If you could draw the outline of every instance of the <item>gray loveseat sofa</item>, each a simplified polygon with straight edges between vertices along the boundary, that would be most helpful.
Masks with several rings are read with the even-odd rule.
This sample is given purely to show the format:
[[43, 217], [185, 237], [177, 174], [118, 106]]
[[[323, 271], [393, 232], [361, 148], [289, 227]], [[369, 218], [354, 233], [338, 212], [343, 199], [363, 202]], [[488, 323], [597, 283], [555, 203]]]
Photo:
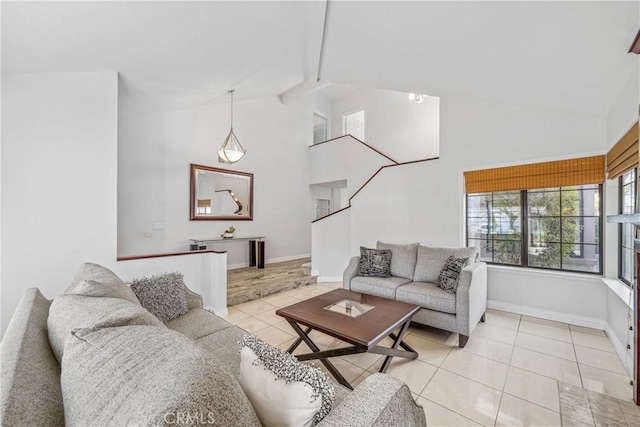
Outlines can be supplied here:
[[[360, 256], [352, 257], [343, 275], [343, 287], [355, 291], [419, 305], [423, 308], [411, 319], [418, 323], [453, 332], [459, 334], [459, 346], [464, 348], [471, 332], [479, 321], [484, 321], [487, 301], [487, 269], [485, 263], [477, 261], [478, 249], [474, 247], [464, 248], [448, 248], [423, 246], [417, 243], [400, 245], [377, 242], [376, 249], [388, 249], [392, 250], [391, 265], [391, 277], [385, 278], [359, 276]], [[461, 258], [468, 257], [470, 262], [461, 272], [456, 293], [448, 293], [435, 284], [441, 269], [447, 259], [451, 255]]]
[[[239, 342], [246, 332], [204, 309], [201, 296], [186, 289], [187, 313], [164, 324], [150, 318], [151, 314], [141, 312], [129, 295], [112, 288], [95, 292], [95, 282], [107, 281], [113, 284], [114, 273], [94, 264], [85, 265], [70, 287], [52, 303], [36, 287], [26, 290], [13, 316], [0, 345], [1, 361], [1, 426], [128, 425], [193, 425], [202, 424], [250, 426], [260, 424], [237, 382], [240, 370]], [[333, 409], [318, 426], [426, 426], [423, 408], [415, 403], [407, 385], [385, 374], [373, 374], [351, 391], [336, 383]], [[187, 411], [192, 415], [203, 406], [214, 410], [216, 418], [179, 417]], [[74, 310], [67, 306], [80, 300], [85, 301]], [[120, 324], [127, 318], [128, 325]], [[93, 286], [89, 291], [86, 284]]]

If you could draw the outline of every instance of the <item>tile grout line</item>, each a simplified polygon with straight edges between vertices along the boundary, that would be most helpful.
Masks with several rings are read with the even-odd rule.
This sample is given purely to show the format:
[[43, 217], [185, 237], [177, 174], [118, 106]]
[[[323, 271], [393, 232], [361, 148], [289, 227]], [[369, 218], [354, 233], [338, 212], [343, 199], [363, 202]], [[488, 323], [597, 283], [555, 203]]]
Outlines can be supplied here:
[[[573, 334], [570, 330], [570, 334], [572, 342], [572, 348], [576, 359], [576, 363], [580, 380], [581, 386], [581, 388], [585, 388], [581, 370], [580, 365], [578, 361], [577, 353], [575, 347], [575, 343], [573, 338]], [[594, 422], [595, 424], [595, 419]]]
[[475, 424], [482, 425], [482, 424], [466, 416], [455, 411], [440, 404], [420, 395], [419, 394], [419, 398], [421, 398], [431, 403], [441, 407], [470, 421], [474, 423]]

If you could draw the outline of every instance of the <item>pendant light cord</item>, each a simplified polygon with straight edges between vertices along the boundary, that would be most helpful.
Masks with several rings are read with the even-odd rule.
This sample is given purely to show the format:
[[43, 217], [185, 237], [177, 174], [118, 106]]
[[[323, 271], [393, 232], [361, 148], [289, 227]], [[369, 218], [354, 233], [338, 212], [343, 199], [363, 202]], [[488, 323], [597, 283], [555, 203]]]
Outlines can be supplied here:
[[229, 90], [229, 92], [231, 95], [231, 125], [230, 127], [232, 131], [233, 129], [233, 96], [234, 90]]

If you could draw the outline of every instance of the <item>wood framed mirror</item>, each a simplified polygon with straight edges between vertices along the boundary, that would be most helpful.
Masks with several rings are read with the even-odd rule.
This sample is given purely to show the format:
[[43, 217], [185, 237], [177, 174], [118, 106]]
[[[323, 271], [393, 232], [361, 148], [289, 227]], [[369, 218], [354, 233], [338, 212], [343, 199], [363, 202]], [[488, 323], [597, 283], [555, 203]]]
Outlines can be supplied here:
[[190, 164], [190, 220], [253, 220], [253, 174], [244, 172], [222, 169], [202, 165]]

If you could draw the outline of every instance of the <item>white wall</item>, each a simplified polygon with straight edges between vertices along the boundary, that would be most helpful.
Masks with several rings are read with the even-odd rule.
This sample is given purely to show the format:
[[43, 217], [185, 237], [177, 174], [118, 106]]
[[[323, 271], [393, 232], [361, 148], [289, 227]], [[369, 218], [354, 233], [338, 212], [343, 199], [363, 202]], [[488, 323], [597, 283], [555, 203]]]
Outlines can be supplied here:
[[332, 104], [332, 133], [334, 137], [343, 134], [343, 115], [361, 109], [365, 109], [365, 142], [397, 161], [402, 162], [434, 157], [438, 157], [440, 124], [439, 115], [439, 97], [426, 97], [421, 104], [409, 100], [406, 93], [376, 89], [362, 88], [334, 100]]
[[113, 266], [116, 257], [117, 125], [118, 80], [116, 71], [90, 73], [63, 73], [2, 75], [2, 110], [2, 261], [1, 284], [3, 333], [24, 289], [38, 286], [45, 296], [53, 298], [67, 287], [81, 263], [87, 260]]
[[[120, 117], [118, 167], [118, 254], [123, 255], [150, 254], [188, 250], [190, 238], [218, 237], [230, 225], [236, 226], [237, 235], [266, 235], [266, 259], [273, 261], [308, 255], [310, 251], [310, 222], [313, 216], [313, 203], [309, 187], [307, 151], [312, 140], [313, 120], [311, 101], [304, 101], [284, 106], [274, 97], [234, 103], [234, 131], [248, 153], [242, 160], [232, 165], [218, 164], [216, 152], [229, 131], [229, 104], [224, 102], [193, 109]], [[189, 221], [189, 166], [194, 163], [254, 173], [254, 221]], [[233, 266], [248, 265], [248, 247], [245, 243], [218, 244], [214, 249], [228, 250], [228, 263]], [[152, 230], [153, 222], [164, 222], [164, 230]]]
[[607, 116], [606, 126], [607, 130], [607, 144], [608, 148], [612, 147], [629, 129], [638, 119], [640, 91], [640, 61], [637, 61], [635, 69], [629, 77], [624, 87], [615, 102], [611, 107]]
[[[606, 135], [605, 120], [593, 117], [457, 97], [449, 97], [440, 99], [440, 159], [422, 163], [386, 168], [353, 199], [350, 211], [351, 248], [349, 256], [357, 254], [359, 245], [372, 246], [378, 240], [393, 242], [421, 242], [428, 245], [451, 246], [464, 246], [464, 208], [463, 171], [468, 170], [601, 154], [606, 150]], [[532, 306], [542, 313], [562, 313], [586, 323], [604, 325], [605, 312], [603, 284], [592, 276], [559, 275], [552, 272], [553, 280], [544, 271], [515, 268], [516, 280], [506, 272], [491, 272], [489, 279], [490, 300], [514, 306]], [[531, 295], [541, 289], [549, 289], [549, 283], [553, 283], [553, 297], [530, 299]], [[576, 289], [581, 291], [580, 301], [575, 299]]]

